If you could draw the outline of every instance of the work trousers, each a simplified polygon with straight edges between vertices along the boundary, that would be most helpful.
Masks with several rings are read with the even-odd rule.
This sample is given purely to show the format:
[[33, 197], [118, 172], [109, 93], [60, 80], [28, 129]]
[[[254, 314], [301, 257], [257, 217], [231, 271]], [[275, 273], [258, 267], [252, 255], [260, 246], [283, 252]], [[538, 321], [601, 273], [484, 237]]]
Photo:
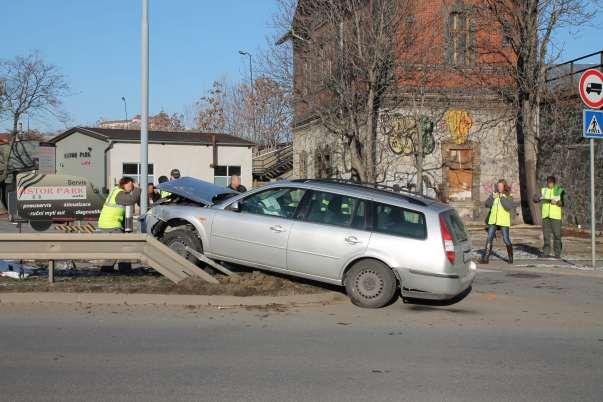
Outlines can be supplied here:
[[551, 241], [551, 236], [553, 241], [553, 249], [555, 257], [560, 257], [562, 249], [562, 221], [558, 219], [544, 218], [542, 222], [544, 243], [543, 250], [543, 255], [551, 255], [551, 249], [550, 245]]

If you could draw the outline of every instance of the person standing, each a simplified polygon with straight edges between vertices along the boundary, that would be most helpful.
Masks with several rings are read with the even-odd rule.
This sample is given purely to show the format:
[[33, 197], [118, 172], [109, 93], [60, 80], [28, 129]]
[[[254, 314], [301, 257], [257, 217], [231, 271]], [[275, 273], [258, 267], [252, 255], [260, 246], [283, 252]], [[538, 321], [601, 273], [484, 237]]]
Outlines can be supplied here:
[[228, 188], [237, 192], [242, 193], [246, 192], [247, 191], [246, 187], [241, 184], [240, 177], [237, 175], [232, 175], [230, 178], [230, 183]]
[[[168, 197], [172, 194], [171, 193], [165, 190], [160, 190], [160, 198], [163, 199]], [[161, 184], [169, 181], [169, 179], [165, 176], [163, 175], [158, 178], [158, 183]]]
[[113, 188], [107, 197], [103, 206], [101, 212], [98, 222], [98, 227], [101, 231], [108, 232], [123, 232], [124, 228], [125, 210], [125, 206], [134, 205], [140, 201], [140, 190], [136, 185], [134, 181], [131, 177], [124, 176], [120, 180], [118, 185]]
[[484, 254], [480, 262], [484, 264], [488, 264], [492, 250], [494, 238], [497, 230], [501, 230], [503, 235], [503, 240], [506, 246], [509, 264], [513, 264], [513, 249], [510, 237], [511, 213], [515, 207], [510, 193], [510, 189], [505, 179], [500, 179], [496, 185], [496, 191], [489, 195], [485, 203], [486, 208], [490, 208], [487, 222], [488, 224], [488, 230], [486, 244]]
[[535, 195], [533, 202], [541, 204], [541, 211], [543, 234], [544, 243], [543, 248], [543, 257], [551, 257], [551, 236], [553, 240], [553, 249], [555, 258], [561, 258], [562, 246], [562, 219], [565, 195], [565, 191], [561, 186], [557, 185], [555, 176], [551, 176], [547, 177], [546, 187], [541, 188], [540, 194]]
[[160, 194], [157, 192], [155, 187], [153, 183], [148, 183], [147, 190], [148, 201], [148, 205], [152, 205], [160, 199]]
[[[113, 188], [107, 197], [103, 206], [101, 212], [98, 222], [98, 227], [99, 231], [109, 233], [120, 233], [124, 232], [125, 226], [125, 210], [126, 206], [139, 204], [140, 200], [141, 192], [131, 177], [124, 176], [120, 180], [118, 185]], [[117, 261], [119, 271], [123, 273], [127, 273], [131, 271], [131, 263], [127, 261]], [[116, 261], [112, 261], [101, 265], [101, 272], [112, 272]]]
[[171, 170], [170, 175], [170, 180], [175, 180], [180, 178], [181, 176], [181, 174], [179, 170], [175, 168]]

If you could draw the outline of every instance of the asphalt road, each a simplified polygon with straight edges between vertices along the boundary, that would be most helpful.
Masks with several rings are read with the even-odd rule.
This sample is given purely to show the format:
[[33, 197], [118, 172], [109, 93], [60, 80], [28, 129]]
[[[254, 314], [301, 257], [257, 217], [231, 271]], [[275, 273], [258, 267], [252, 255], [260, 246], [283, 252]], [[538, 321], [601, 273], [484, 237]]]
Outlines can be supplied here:
[[481, 273], [473, 294], [457, 305], [444, 307], [406, 305], [399, 302], [380, 310], [361, 310], [346, 302], [324, 306], [306, 306], [287, 309], [233, 309], [66, 305], [0, 305], [0, 400], [5, 401], [173, 401], [188, 400], [303, 401], [398, 400], [419, 401], [602, 401], [603, 391], [603, 277], [592, 274], [558, 275], [497, 271]]

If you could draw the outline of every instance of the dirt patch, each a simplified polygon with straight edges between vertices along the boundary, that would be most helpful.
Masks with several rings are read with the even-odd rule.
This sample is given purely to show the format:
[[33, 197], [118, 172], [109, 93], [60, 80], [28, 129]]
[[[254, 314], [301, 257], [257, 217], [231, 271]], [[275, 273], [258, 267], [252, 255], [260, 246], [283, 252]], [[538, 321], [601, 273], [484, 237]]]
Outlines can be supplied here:
[[192, 278], [176, 284], [157, 274], [139, 270], [134, 270], [130, 275], [124, 275], [95, 273], [86, 275], [77, 275], [72, 272], [67, 276], [55, 276], [55, 284], [49, 284], [46, 276], [33, 276], [23, 280], [16, 280], [8, 278], [0, 277], [0, 292], [70, 292], [93, 293], [140, 293], [163, 294], [203, 295], [260, 296], [281, 296], [322, 293], [331, 290], [318, 284], [292, 280], [283, 277], [271, 275], [256, 271], [239, 273], [237, 277], [218, 276], [220, 284], [213, 284], [197, 279]]

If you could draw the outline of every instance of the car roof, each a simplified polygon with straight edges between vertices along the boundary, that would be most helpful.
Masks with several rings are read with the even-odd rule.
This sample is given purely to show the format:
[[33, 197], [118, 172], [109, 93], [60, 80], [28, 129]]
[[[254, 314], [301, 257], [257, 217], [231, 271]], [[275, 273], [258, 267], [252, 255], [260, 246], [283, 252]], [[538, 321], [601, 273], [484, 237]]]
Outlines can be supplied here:
[[298, 179], [300, 180], [280, 181], [272, 183], [266, 186], [275, 187], [283, 187], [290, 186], [320, 190], [344, 194], [361, 198], [368, 198], [375, 201], [393, 205], [436, 211], [450, 209], [450, 206], [430, 197], [423, 196], [402, 190], [396, 191], [385, 186], [375, 186], [370, 184], [354, 183], [346, 180], [312, 179]]

